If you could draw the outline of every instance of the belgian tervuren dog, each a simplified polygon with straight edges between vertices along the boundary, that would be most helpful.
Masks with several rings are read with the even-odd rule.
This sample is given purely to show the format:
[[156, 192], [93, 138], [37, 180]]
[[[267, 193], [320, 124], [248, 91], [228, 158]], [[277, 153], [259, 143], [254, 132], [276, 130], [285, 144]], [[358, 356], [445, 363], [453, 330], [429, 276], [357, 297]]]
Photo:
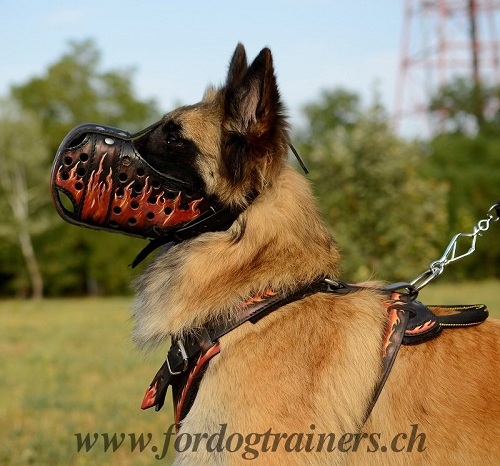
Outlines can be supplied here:
[[[257, 321], [247, 321], [219, 337], [216, 354], [207, 366], [189, 410], [179, 421], [175, 465], [234, 465], [239, 464], [290, 465], [500, 465], [500, 324], [490, 319], [476, 327], [445, 330], [437, 337], [419, 345], [402, 346], [376, 405], [369, 411], [382, 370], [381, 353], [387, 325], [387, 294], [376, 284], [365, 284], [345, 293], [313, 293], [290, 300]], [[249, 302], [257, 302], [278, 294], [287, 296], [325, 277], [338, 278], [339, 251], [319, 215], [307, 180], [288, 163], [289, 132], [274, 72], [271, 51], [265, 47], [249, 66], [244, 48], [239, 44], [231, 60], [226, 82], [221, 88], [208, 88], [201, 102], [170, 111], [159, 123], [134, 141], [136, 151], [158, 172], [188, 181], [224, 207], [238, 213], [230, 224], [194, 235], [159, 253], [137, 280], [133, 316], [135, 323], [133, 339], [141, 346], [170, 339], [186, 342], [211, 322], [232, 321]]]

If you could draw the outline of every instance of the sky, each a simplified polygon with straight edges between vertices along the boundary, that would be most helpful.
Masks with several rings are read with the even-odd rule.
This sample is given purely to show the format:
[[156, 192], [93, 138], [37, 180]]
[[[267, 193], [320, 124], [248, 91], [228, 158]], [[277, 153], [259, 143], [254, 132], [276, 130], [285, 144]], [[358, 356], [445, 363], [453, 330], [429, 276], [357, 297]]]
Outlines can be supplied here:
[[135, 1], [85, 0], [1, 0], [2, 12], [0, 19], [0, 97], [6, 96], [11, 85], [24, 83], [32, 77], [41, 75], [68, 50], [69, 40], [93, 39], [101, 53], [103, 70], [136, 69], [133, 80], [138, 97], [156, 99], [165, 113], [177, 105], [200, 101], [207, 84], [217, 85], [224, 82], [229, 61], [238, 42], [245, 45], [250, 62], [264, 46], [270, 47], [282, 96], [290, 114], [292, 127], [301, 125], [301, 109], [306, 103], [318, 100], [322, 90], [341, 87], [358, 93], [368, 105], [377, 92], [389, 112], [394, 108], [395, 86], [397, 81], [403, 20], [404, 0], [256, 0], [241, 2], [234, 0], [139, 0]]

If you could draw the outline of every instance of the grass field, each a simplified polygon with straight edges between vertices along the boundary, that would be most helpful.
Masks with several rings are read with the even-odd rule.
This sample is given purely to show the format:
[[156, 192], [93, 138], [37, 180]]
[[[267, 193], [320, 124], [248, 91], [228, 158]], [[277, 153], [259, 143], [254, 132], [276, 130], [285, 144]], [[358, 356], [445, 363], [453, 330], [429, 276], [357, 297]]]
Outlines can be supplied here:
[[[145, 389], [161, 364], [167, 348], [162, 348], [146, 356], [136, 351], [129, 339], [132, 324], [129, 319], [130, 298], [108, 298], [103, 299], [47, 300], [40, 302], [18, 301], [0, 301], [0, 373], [2, 377], [0, 388], [0, 465], [121, 465], [169, 464], [171, 457], [158, 462], [154, 455], [161, 456], [165, 432], [172, 422], [170, 393], [164, 409], [157, 414], [154, 410], [140, 411], [140, 405]], [[421, 295], [421, 300], [430, 304], [487, 303], [493, 317], [500, 317], [500, 281], [480, 283], [430, 285]], [[100, 434], [90, 451], [77, 451], [77, 434], [86, 435]], [[120, 443], [122, 432], [126, 438], [114, 453], [111, 446], [105, 453], [105, 440], [102, 434], [115, 435]], [[130, 435], [138, 437], [142, 433], [146, 442], [150, 433], [151, 441], [141, 453], [138, 446], [132, 453]], [[153, 444], [158, 448], [157, 452], [152, 451]]]
[[[162, 434], [172, 422], [171, 402], [167, 401], [163, 410], [157, 413], [153, 409], [141, 411], [140, 406], [145, 390], [163, 361], [163, 349], [145, 357], [135, 349], [129, 338], [132, 325], [129, 319], [130, 298], [107, 299], [47, 300], [42, 302], [14, 301], [0, 301], [0, 373], [2, 377], [0, 388], [0, 465], [143, 465], [156, 463], [151, 447], [155, 440], [160, 448], [163, 444]], [[131, 453], [131, 447], [125, 443], [113, 453], [110, 448], [106, 454], [101, 438], [89, 452], [77, 452], [77, 433], [95, 433], [152, 434], [153, 440], [146, 451]]]

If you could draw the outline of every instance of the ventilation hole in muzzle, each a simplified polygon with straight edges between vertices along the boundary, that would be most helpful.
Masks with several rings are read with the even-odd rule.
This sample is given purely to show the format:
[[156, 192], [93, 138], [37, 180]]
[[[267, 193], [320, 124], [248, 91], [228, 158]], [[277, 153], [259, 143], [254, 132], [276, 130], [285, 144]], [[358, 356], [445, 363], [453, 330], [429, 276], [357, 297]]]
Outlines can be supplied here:
[[75, 148], [83, 143], [87, 137], [87, 133], [84, 133], [80, 135], [71, 140], [68, 144], [68, 149], [70, 149]]
[[167, 191], [166, 195], [168, 200], [173, 200], [177, 197], [178, 193], [170, 191]]
[[126, 182], [128, 179], [127, 173], [123, 172], [119, 174], [119, 180], [122, 182]]
[[161, 183], [157, 180], [156, 180], [152, 182], [152, 187], [155, 189], [159, 189], [161, 187]]
[[113, 207], [113, 213], [117, 215], [121, 214], [122, 210], [121, 207], [117, 206]]
[[137, 224], [137, 222], [136, 218], [132, 217], [128, 219], [128, 224], [131, 226], [133, 226]]
[[169, 207], [168, 207], [164, 209], [164, 211], [166, 215], [170, 215], [172, 213], [172, 209]]
[[89, 160], [89, 156], [88, 154], [83, 152], [84, 153], [81, 153], [79, 158], [81, 162], [87, 162]]
[[147, 200], [148, 203], [151, 204], [156, 204], [157, 202], [158, 196], [154, 195], [151, 195]]
[[112, 228], [117, 228], [119, 227], [119, 223], [117, 221], [111, 220], [110, 219], [109, 224]]
[[73, 203], [68, 195], [60, 191], [57, 191], [58, 200], [66, 212], [71, 214], [75, 214], [75, 207]]
[[139, 203], [136, 201], [132, 201], [130, 205], [131, 209], [135, 210], [139, 208]]
[[156, 215], [152, 212], [148, 212], [146, 215], [146, 218], [149, 220], [153, 220], [155, 216]]
[[84, 186], [82, 182], [76, 182], [74, 186], [77, 191], [78, 191], [82, 190]]
[[65, 157], [64, 158], [64, 164], [68, 166], [70, 166], [71, 165], [73, 161], [72, 157], [68, 156], [67, 156]]
[[67, 181], [70, 177], [69, 173], [67, 173], [63, 172], [61, 175], [62, 180]]
[[134, 183], [133, 189], [134, 191], [135, 192], [139, 194], [142, 192], [143, 186], [141, 183]]
[[86, 169], [83, 167], [79, 167], [77, 171], [77, 175], [80, 177], [84, 177], [86, 173]]
[[116, 198], [118, 199], [122, 199], [124, 196], [124, 189], [122, 188], [118, 188], [115, 193]]
[[144, 169], [140, 168], [139, 167], [136, 171], [136, 175], [139, 177], [143, 177], [145, 173]]

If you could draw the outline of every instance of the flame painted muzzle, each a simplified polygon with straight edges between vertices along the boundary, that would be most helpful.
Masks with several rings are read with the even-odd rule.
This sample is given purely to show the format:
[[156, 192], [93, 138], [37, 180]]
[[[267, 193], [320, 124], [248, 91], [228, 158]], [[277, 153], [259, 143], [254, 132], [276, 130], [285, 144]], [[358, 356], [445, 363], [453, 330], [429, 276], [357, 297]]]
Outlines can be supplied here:
[[[78, 125], [65, 137], [56, 154], [51, 175], [51, 188], [54, 204], [60, 216], [68, 222], [76, 225], [152, 239], [148, 245], [140, 252], [132, 263], [133, 268], [157, 248], [167, 243], [178, 243], [208, 231], [220, 231], [227, 230], [245, 207], [234, 208], [221, 205], [215, 198], [197, 190], [184, 181], [160, 172], [150, 165], [134, 147], [134, 142], [156, 128], [159, 123], [133, 135], [120, 129], [92, 124]], [[257, 195], [252, 191], [246, 198], [249, 205]]]
[[75, 127], [65, 138], [58, 149], [53, 166], [51, 178], [52, 195], [57, 210], [63, 219], [71, 223], [92, 228], [151, 238], [156, 238], [164, 235], [173, 229], [197, 219], [202, 213], [210, 209], [210, 202], [203, 193], [195, 192], [184, 182], [157, 171], [144, 160], [134, 147], [134, 139], [145, 134], [146, 130], [134, 136], [119, 129], [88, 124]]

